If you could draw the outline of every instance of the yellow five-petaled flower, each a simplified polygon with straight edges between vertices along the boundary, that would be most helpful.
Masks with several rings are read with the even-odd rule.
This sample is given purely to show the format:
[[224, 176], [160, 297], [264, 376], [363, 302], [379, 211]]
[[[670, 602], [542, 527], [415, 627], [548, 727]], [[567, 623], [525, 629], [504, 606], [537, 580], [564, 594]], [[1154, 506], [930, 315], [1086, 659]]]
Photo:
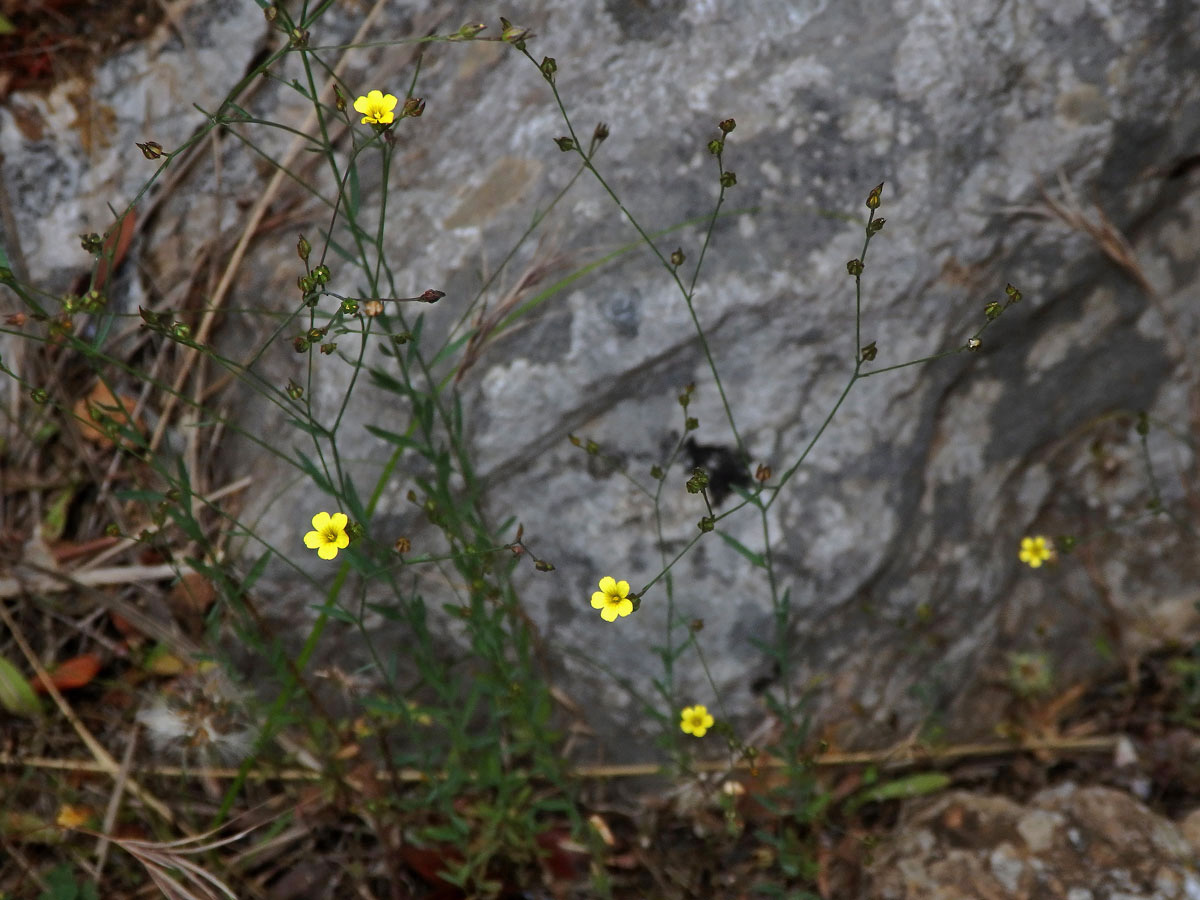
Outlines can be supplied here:
[[1033, 568], [1038, 568], [1045, 562], [1054, 559], [1054, 548], [1052, 543], [1042, 536], [1024, 537], [1021, 542], [1019, 556], [1020, 561], [1027, 564]]
[[592, 594], [591, 601], [592, 607], [601, 610], [601, 616], [605, 621], [612, 622], [619, 616], [628, 616], [633, 610], [633, 602], [628, 597], [630, 586], [628, 582], [623, 580], [618, 582], [610, 576], [605, 576], [600, 581], [598, 585], [600, 589]]
[[312, 518], [313, 531], [306, 533], [304, 540], [306, 547], [317, 550], [319, 557], [326, 560], [333, 560], [340, 549], [347, 547], [349, 543], [349, 536], [346, 530], [349, 518], [343, 513], [339, 512], [331, 515], [326, 512], [320, 512]]
[[393, 111], [398, 102], [397, 97], [390, 94], [384, 94], [378, 90], [371, 90], [367, 95], [358, 97], [354, 103], [354, 109], [363, 115], [362, 124], [370, 123], [383, 125], [390, 124], [395, 120]]
[[696, 705], [682, 709], [680, 727], [683, 732], [698, 737], [703, 737], [706, 732], [714, 723], [714, 717], [709, 713], [704, 705]]

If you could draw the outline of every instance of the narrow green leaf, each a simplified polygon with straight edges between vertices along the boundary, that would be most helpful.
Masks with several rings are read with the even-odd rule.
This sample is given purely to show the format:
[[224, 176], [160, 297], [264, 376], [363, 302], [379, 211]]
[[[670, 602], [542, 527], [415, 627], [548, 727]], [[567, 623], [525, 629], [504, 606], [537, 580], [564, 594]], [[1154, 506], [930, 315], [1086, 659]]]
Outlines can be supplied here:
[[330, 495], [334, 495], [335, 492], [331, 484], [326, 478], [323, 472], [316, 467], [312, 461], [297, 448], [296, 449], [297, 459], [295, 464], [300, 468], [311, 478], [318, 489]]
[[753, 565], [760, 568], [766, 568], [766, 563], [765, 559], [762, 555], [751, 550], [730, 535], [722, 531], [718, 530], [718, 535], [733, 549], [745, 558]]
[[349, 220], [354, 221], [357, 217], [358, 212], [361, 204], [361, 188], [359, 180], [357, 165], [352, 162], [349, 169], [348, 178], [349, 189], [346, 201], [346, 215]]
[[323, 427], [316, 423], [304, 420], [294, 416], [287, 418], [289, 422], [298, 429], [315, 437], [322, 438], [330, 437], [328, 433]]
[[376, 367], [370, 367], [368, 371], [373, 383], [382, 388], [402, 396], [407, 396], [410, 392], [407, 385], [384, 370]]
[[454, 355], [476, 332], [475, 330], [469, 330], [454, 340], [444, 345], [437, 353], [430, 366], [435, 367], [445, 360]]
[[40, 715], [42, 711], [41, 705], [38, 697], [27, 680], [21, 675], [20, 671], [5, 658], [0, 655], [0, 705], [11, 714], [32, 717]]
[[264, 573], [273, 551], [267, 550], [259, 557], [243, 580], [241, 587], [248, 592]]
[[326, 615], [330, 619], [352, 625], [359, 625], [359, 619], [350, 612], [335, 604], [326, 604], [324, 605], [314, 605], [310, 607], [319, 613]]
[[850, 813], [867, 803], [898, 799], [903, 799], [931, 794], [945, 789], [951, 782], [950, 776], [939, 772], [923, 772], [879, 784], [856, 794], [847, 801], [846, 812]]

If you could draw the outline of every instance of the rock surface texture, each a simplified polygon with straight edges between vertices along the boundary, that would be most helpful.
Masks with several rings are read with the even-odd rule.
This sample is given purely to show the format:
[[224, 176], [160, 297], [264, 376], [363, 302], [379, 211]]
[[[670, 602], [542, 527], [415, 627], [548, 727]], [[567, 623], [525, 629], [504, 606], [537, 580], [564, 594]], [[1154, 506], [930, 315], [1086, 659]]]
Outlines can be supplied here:
[[[1112, 657], [1191, 634], [1200, 577], [1196, 538], [1167, 517], [1138, 517], [1155, 494], [1177, 517], [1195, 519], [1200, 220], [1200, 7], [1189, 0], [1023, 0], [953, 3], [932, 0], [529, 1], [509, 16], [536, 33], [529, 51], [558, 59], [557, 83], [579, 134], [609, 123], [596, 166], [651, 233], [711, 213], [719, 187], [708, 144], [720, 119], [735, 117], [724, 164], [738, 175], [695, 291], [695, 306], [751, 460], [784, 472], [818, 431], [855, 368], [854, 287], [845, 263], [861, 252], [866, 193], [882, 181], [886, 227], [872, 245], [864, 278], [862, 343], [877, 342], [876, 369], [964, 346], [1009, 281], [1024, 293], [972, 351], [860, 380], [769, 515], [774, 557], [792, 605], [793, 687], [818, 685], [815, 709], [841, 744], [889, 744], [929, 721], [962, 733], [991, 728], [1007, 692], [995, 686], [1009, 652], [1046, 653], [1060, 687], [1096, 672]], [[579, 661], [581, 655], [648, 688], [669, 628], [661, 581], [634, 616], [606, 625], [587, 602], [601, 575], [643, 585], [661, 568], [652, 504], [623, 478], [567, 442], [568, 432], [593, 439], [643, 482], [684, 426], [676, 395], [693, 382], [701, 445], [736, 445], [681, 291], [646, 249], [617, 255], [552, 295], [484, 351], [459, 386], [493, 521], [513, 515], [554, 573], [521, 572], [527, 609], [554, 653], [548, 664], [598, 736], [590, 755], [643, 757], [659, 727], [612, 678]], [[425, 313], [430, 334], [446, 334], [533, 216], [574, 176], [578, 164], [553, 144], [565, 125], [538, 70], [501, 43], [431, 44], [416, 89], [428, 109], [401, 129], [388, 209], [391, 262], [408, 297], [436, 287], [448, 296]], [[108, 61], [82, 89], [91, 105], [21, 96], [0, 112], [0, 146], [32, 276], [54, 286], [87, 265], [68, 253], [153, 171], [131, 150], [134, 139], [178, 146], [197, 123], [191, 103], [215, 103], [260, 48], [278, 46], [253, 3], [197, 3], [164, 39]], [[676, 623], [702, 619], [704, 656], [729, 714], [748, 730], [765, 719], [760, 693], [781, 687], [762, 645], [776, 627], [766, 578], [727, 543], [710, 534], [673, 569]], [[211, 290], [213, 260], [227, 260], [238, 221], [273, 171], [243, 145], [226, 137], [198, 156], [186, 191], [173, 191], [135, 246], [142, 277], [128, 279], [128, 310], [159, 284]], [[638, 238], [600, 186], [586, 174], [499, 278], [492, 305], [527, 272], [550, 271], [540, 286], [598, 261]], [[229, 307], [291, 311], [296, 301], [295, 232], [319, 233], [329, 213], [295, 188], [296, 206], [257, 237], [230, 293]], [[317, 571], [301, 547], [313, 496], [242, 448], [228, 469], [256, 474], [255, 526]], [[466, 4], [414, 1], [378, 11], [370, 39], [453, 31], [479, 14]], [[387, 453], [361, 426], [403, 427], [405, 412], [394, 396], [361, 383], [344, 419], [366, 476]], [[403, 460], [371, 528], [437, 550], [434, 536], [405, 499], [416, 462]], [[704, 506], [684, 489], [690, 466], [668, 471], [661, 545], [669, 558], [691, 540]], [[404, 93], [413, 53], [394, 48], [350, 52], [346, 83]], [[1023, 858], [1019, 815], [979, 864], [1003, 897], [1041, 877]], [[288, 60], [245, 101], [250, 112], [301, 127], [306, 109], [285, 84], [302, 72]], [[1024, 534], [1096, 536], [1058, 564], [1033, 572], [1016, 561]], [[310, 615], [311, 601], [281, 565], [268, 575], [280, 618]], [[694, 653], [676, 663], [678, 700], [713, 704], [712, 690]], [[313, 47], [351, 40], [366, 14], [341, 3], [311, 39]], [[328, 357], [314, 390], [332, 412], [352, 371]], [[246, 399], [243, 413], [259, 434], [300, 446], [276, 415]], [[302, 361], [284, 344], [256, 365], [275, 384], [301, 372]], [[719, 523], [741, 545], [762, 551], [762, 523], [748, 512]], [[660, 249], [698, 259], [703, 230], [691, 224], [661, 238]], [[76, 140], [81, 121], [102, 107], [109, 125], [101, 142]], [[263, 128], [252, 132], [270, 154], [283, 154], [291, 135]], [[1148, 411], [1151, 484], [1134, 424]], [[1082, 861], [1066, 831], [1047, 825], [1046, 840]], [[377, 201], [379, 175], [363, 164], [364, 209]], [[1037, 814], [1053, 824], [1067, 800], [1050, 794]], [[362, 288], [335, 268], [331, 287], [349, 295]], [[227, 327], [219, 339], [236, 349], [240, 331]], [[1139, 861], [1124, 867], [1142, 885]]]
[[916, 809], [876, 853], [868, 886], [861, 893], [863, 900], [1100, 900], [1190, 900], [1200, 896], [1200, 880], [1195, 867], [1196, 849], [1173, 822], [1157, 815], [1126, 793], [1103, 787], [1079, 787], [1070, 783], [1037, 793], [1026, 805], [1001, 797], [954, 792]]

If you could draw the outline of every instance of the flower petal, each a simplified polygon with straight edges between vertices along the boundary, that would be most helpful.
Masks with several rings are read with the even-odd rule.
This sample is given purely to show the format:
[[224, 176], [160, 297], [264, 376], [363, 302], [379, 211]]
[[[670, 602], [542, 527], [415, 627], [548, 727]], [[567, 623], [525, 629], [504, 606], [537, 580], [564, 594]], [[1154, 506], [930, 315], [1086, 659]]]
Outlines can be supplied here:
[[349, 535], [344, 531], [339, 533], [334, 545], [339, 549], [343, 549], [349, 545]]
[[396, 107], [398, 100], [396, 96], [389, 94], [387, 94], [382, 97], [381, 103], [384, 111], [391, 111]]
[[617, 613], [619, 616], [624, 617], [632, 613], [633, 609], [632, 601], [628, 599], [622, 599], [616, 604]]
[[320, 512], [313, 516], [311, 521], [313, 528], [317, 531], [324, 531], [329, 524], [330, 516], [327, 512]]
[[325, 542], [321, 533], [317, 531], [309, 531], [304, 537], [304, 542], [307, 548], [312, 549], [317, 549], [324, 546]]
[[599, 585], [600, 590], [606, 594], [613, 594], [616, 590], [617, 584], [614, 578], [610, 576], [605, 576], [600, 580]]
[[623, 580], [616, 583], [615, 587], [615, 591], [621, 598], [625, 598], [629, 592], [630, 586], [628, 582]]
[[607, 595], [600, 591], [597, 591], [592, 594], [591, 601], [592, 608], [600, 609], [604, 607], [607, 599]]
[[334, 544], [330, 543], [326, 543], [318, 549], [318, 556], [323, 559], [327, 560], [331, 560], [335, 558], [339, 548]]
[[607, 605], [601, 610], [601, 615], [604, 620], [608, 622], [613, 622], [617, 617], [617, 610], [615, 606], [611, 605]]
[[334, 528], [340, 530], [345, 529], [348, 523], [348, 518], [346, 514], [338, 512], [334, 514], [330, 517], [330, 525]]
[[354, 102], [353, 107], [355, 111], [361, 114], [367, 114], [369, 107], [369, 99], [365, 96], [359, 96]]

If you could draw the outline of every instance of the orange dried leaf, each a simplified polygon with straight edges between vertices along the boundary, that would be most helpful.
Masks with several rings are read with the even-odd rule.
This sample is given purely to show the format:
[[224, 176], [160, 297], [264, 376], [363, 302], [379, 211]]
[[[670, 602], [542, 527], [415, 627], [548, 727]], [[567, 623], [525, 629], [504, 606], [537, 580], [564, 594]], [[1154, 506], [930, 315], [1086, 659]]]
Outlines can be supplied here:
[[[136, 403], [134, 398], [124, 395], [118, 399], [104, 382], [100, 380], [86, 397], [80, 398], [75, 404], [73, 410], [82, 438], [105, 448], [110, 448], [115, 444], [108, 430], [112, 427], [123, 428], [129, 425]], [[144, 425], [140, 420], [133, 423], [139, 433], [145, 433]]]
[[216, 592], [210, 581], [198, 572], [189, 572], [181, 577], [172, 587], [168, 597], [168, 604], [176, 616], [180, 618], [191, 616], [203, 616], [208, 612], [216, 598]]
[[[88, 653], [66, 660], [49, 673], [49, 680], [58, 690], [67, 690], [84, 686], [90, 683], [98, 673], [102, 664], [100, 658], [94, 654]], [[46, 687], [44, 681], [40, 677], [34, 685], [35, 690], [44, 691]]]
[[[134, 234], [136, 222], [136, 209], [130, 209], [117, 225], [106, 234], [102, 252], [97, 264], [94, 286], [99, 290], [103, 289], [108, 279], [110, 271], [115, 269], [124, 259]], [[111, 255], [111, 268], [109, 263]]]

